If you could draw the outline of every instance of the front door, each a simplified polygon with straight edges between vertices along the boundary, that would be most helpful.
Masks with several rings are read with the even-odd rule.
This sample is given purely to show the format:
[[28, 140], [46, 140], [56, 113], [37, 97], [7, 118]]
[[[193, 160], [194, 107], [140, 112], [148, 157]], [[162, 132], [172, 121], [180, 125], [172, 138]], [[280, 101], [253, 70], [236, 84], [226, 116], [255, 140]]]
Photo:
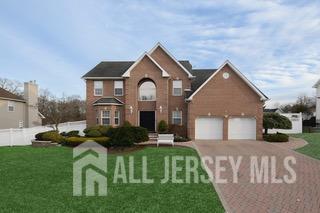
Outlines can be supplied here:
[[140, 126], [145, 128], [148, 129], [149, 132], [154, 132], [155, 130], [155, 111], [140, 111]]

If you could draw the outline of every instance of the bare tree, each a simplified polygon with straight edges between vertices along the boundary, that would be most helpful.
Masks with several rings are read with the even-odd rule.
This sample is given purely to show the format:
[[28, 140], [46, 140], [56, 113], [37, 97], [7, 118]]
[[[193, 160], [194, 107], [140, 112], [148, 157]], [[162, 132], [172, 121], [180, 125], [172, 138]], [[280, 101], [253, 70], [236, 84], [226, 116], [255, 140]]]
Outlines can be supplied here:
[[12, 80], [5, 78], [0, 78], [0, 88], [2, 88], [10, 92], [19, 96], [22, 96], [23, 94], [22, 89], [23, 85], [22, 83], [18, 81]]

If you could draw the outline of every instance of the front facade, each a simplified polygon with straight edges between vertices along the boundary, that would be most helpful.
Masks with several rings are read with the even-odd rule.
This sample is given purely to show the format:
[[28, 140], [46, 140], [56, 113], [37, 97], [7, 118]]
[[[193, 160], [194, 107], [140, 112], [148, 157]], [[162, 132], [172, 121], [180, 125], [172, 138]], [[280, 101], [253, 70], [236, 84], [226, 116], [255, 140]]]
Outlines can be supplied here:
[[87, 104], [87, 124], [90, 126], [98, 124], [115, 126], [122, 125], [125, 120], [134, 125], [145, 127], [151, 132], [156, 131], [158, 122], [163, 120], [168, 123], [172, 131], [182, 136], [187, 136], [193, 139], [211, 139], [215, 140], [242, 139], [262, 139], [262, 127], [263, 105], [267, 97], [250, 82], [227, 60], [219, 69], [193, 69], [189, 61], [177, 61], [159, 42], [154, 48], [143, 54], [137, 61], [107, 62], [102, 62], [82, 77], [86, 80]]
[[0, 129], [19, 128], [26, 128], [37, 126], [41, 126], [43, 117], [38, 111], [37, 102], [38, 104], [38, 85], [34, 82], [25, 82], [24, 85], [24, 96], [22, 97], [16, 95], [4, 89], [0, 88]]

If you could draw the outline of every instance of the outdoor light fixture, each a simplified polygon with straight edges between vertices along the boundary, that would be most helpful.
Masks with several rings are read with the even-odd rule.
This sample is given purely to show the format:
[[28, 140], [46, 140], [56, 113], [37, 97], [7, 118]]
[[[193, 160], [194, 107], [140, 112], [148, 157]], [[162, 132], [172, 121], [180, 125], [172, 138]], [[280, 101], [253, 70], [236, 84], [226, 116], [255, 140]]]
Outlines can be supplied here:
[[131, 106], [129, 106], [130, 114], [134, 113], [133, 112], [133, 107]]
[[162, 113], [162, 108], [163, 110], [162, 106], [159, 107], [160, 113]]

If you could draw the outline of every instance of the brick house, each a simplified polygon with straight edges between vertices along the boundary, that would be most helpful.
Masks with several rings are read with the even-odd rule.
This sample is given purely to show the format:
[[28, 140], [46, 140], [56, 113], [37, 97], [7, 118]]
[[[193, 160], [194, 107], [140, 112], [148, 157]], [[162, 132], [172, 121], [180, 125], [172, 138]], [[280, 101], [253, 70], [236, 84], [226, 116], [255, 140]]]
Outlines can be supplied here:
[[217, 69], [193, 69], [189, 61], [178, 61], [159, 43], [135, 61], [109, 61], [100, 63], [82, 77], [86, 82], [87, 108], [87, 125], [92, 126], [97, 124], [119, 126], [126, 120], [135, 125], [145, 127], [151, 132], [156, 131], [158, 122], [163, 119], [168, 123], [172, 130], [181, 135], [186, 135], [192, 139], [215, 139], [219, 140], [238, 139], [262, 139], [262, 129], [263, 107], [264, 103], [268, 98], [239, 71], [228, 60]]

